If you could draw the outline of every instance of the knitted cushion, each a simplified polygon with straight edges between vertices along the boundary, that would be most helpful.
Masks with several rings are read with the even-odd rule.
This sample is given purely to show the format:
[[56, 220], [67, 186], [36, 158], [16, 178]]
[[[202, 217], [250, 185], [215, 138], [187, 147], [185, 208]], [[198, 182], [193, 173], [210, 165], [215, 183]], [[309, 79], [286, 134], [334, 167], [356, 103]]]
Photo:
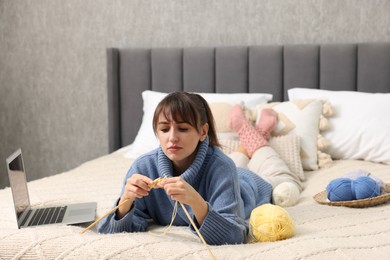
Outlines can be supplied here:
[[[269, 146], [273, 148], [280, 156], [281, 158], [286, 164], [291, 171], [298, 176], [301, 181], [305, 181], [305, 177], [302, 165], [300, 154], [300, 141], [298, 136], [294, 135], [285, 135], [287, 136], [271, 137], [269, 141]], [[227, 154], [228, 154], [236, 150], [240, 143], [238, 139], [220, 139], [222, 147], [222, 151]]]

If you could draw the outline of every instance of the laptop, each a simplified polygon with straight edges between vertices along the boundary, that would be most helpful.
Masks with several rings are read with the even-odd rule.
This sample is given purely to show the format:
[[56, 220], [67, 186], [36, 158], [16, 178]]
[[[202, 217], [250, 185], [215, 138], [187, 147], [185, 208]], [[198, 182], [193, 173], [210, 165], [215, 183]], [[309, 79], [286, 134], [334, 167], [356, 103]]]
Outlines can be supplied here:
[[54, 206], [43, 208], [32, 208], [30, 204], [29, 194], [27, 185], [26, 172], [24, 168], [24, 164], [21, 150], [20, 148], [6, 159], [8, 174], [13, 197], [14, 204], [18, 228], [51, 224], [79, 224], [94, 221], [97, 203], [93, 202]]

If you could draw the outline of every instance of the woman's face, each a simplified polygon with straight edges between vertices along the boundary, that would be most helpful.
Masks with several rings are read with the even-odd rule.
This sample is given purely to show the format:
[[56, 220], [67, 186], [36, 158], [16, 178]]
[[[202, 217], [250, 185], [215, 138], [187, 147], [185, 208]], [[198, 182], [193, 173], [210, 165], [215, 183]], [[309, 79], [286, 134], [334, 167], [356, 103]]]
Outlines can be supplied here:
[[208, 130], [208, 124], [205, 124], [202, 128], [201, 133], [198, 132], [198, 130], [189, 124], [184, 122], [176, 122], [170, 119], [165, 118], [164, 114], [160, 113], [157, 124], [157, 136], [163, 151], [168, 158], [172, 161], [174, 166], [175, 172], [180, 174], [186, 170], [190, 166], [194, 159], [196, 155], [196, 150], [198, 143], [206, 138]]

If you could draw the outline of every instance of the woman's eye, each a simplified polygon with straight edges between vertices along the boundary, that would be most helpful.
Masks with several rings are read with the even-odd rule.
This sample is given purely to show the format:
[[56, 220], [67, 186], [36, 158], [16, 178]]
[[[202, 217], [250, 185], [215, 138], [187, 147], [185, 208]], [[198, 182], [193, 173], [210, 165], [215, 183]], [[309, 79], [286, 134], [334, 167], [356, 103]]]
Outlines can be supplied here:
[[178, 129], [182, 132], [187, 132], [188, 130], [188, 128], [180, 128]]
[[160, 131], [164, 133], [168, 132], [169, 130], [169, 128], [161, 128]]

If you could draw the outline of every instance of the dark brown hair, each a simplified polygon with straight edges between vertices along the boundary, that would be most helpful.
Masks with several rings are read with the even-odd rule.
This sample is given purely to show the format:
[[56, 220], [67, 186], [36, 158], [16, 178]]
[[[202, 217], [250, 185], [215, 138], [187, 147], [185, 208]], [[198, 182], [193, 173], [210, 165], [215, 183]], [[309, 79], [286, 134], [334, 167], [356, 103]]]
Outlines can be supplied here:
[[204, 124], [208, 123], [209, 127], [208, 133], [209, 139], [209, 145], [214, 145], [220, 147], [215, 128], [215, 124], [213, 115], [209, 106], [207, 102], [201, 95], [193, 93], [183, 92], [174, 92], [167, 95], [158, 105], [154, 113], [153, 122], [153, 129], [156, 135], [157, 132], [158, 118], [161, 113], [168, 119], [170, 119], [176, 122], [181, 121], [189, 124], [195, 128], [200, 134], [201, 129]]

